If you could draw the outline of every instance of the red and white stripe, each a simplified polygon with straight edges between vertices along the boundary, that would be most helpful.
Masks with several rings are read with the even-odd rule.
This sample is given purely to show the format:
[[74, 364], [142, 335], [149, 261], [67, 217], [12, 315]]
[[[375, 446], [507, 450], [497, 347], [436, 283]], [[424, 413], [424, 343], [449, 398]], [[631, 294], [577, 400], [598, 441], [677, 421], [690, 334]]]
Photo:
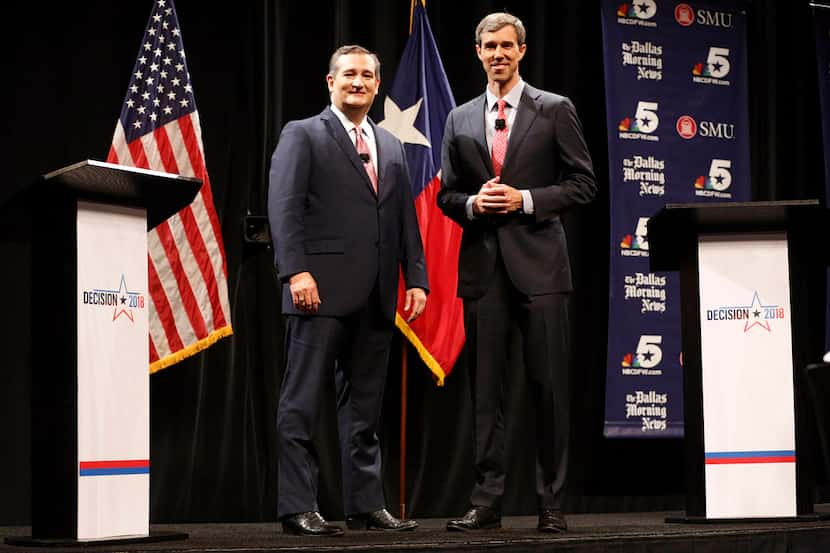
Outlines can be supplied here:
[[198, 113], [194, 112], [169, 123], [127, 144], [122, 124], [118, 122], [107, 161], [124, 165], [167, 172], [202, 179], [202, 187], [191, 204], [149, 232], [148, 237], [149, 286], [150, 371], [155, 372], [203, 349], [222, 337], [231, 334], [226, 262], [218, 217], [214, 208], [210, 185], [204, 159]]

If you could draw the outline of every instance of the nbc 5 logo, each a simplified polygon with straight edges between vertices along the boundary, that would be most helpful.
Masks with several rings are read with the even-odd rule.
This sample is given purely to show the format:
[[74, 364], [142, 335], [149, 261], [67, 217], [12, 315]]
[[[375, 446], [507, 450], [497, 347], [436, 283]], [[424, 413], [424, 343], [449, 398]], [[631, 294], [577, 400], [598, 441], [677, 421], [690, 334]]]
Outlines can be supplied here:
[[695, 194], [698, 196], [724, 198], [731, 198], [731, 193], [725, 192], [730, 188], [732, 180], [732, 161], [725, 159], [712, 159], [709, 170], [708, 176], [699, 176], [695, 182]]
[[636, 367], [648, 369], [653, 368], [660, 364], [663, 354], [660, 345], [662, 342], [662, 336], [658, 335], [641, 335], [636, 350], [634, 354], [629, 353], [624, 356], [622, 363], [622, 367]]
[[711, 183], [711, 188], [715, 190], [723, 191], [729, 188], [732, 180], [731, 167], [731, 160], [717, 159], [713, 159], [710, 166], [709, 173], [709, 180]]
[[638, 128], [639, 132], [647, 133], [651, 133], [655, 131], [659, 125], [659, 118], [657, 113], [658, 107], [658, 102], [650, 102], [638, 101], [637, 108], [635, 115], [635, 119], [638, 123]]
[[[718, 47], [710, 47], [706, 62], [707, 68], [704, 72], [700, 73], [704, 76], [714, 77], [719, 79], [727, 76], [731, 67], [729, 60], [729, 49]], [[698, 64], [696, 68], [702, 64]]]
[[623, 3], [618, 7], [617, 14], [620, 17], [628, 17], [640, 19], [650, 19], [656, 14], [657, 6], [654, 0], [634, 0], [629, 8], [628, 3]]
[[731, 66], [728, 58], [729, 56], [729, 49], [717, 47], [710, 47], [707, 62], [712, 77], [719, 78], [723, 78], [729, 73]]
[[633, 118], [627, 117], [620, 121], [618, 128], [620, 132], [621, 138], [655, 141], [659, 140], [658, 135], [652, 135], [657, 129], [659, 125], [658, 106], [658, 102], [642, 101], [638, 101], [636, 111]]
[[705, 63], [696, 63], [692, 70], [693, 81], [699, 83], [726, 86], [730, 86], [730, 81], [725, 80], [729, 73], [731, 68], [729, 57], [730, 52], [728, 48], [716, 47], [710, 47], [708, 55]]
[[647, 231], [648, 217], [640, 217], [635, 230], [634, 235], [628, 234], [623, 237], [620, 243], [621, 255], [626, 256], [640, 256], [647, 257], [649, 247], [647, 237]]
[[645, 250], [649, 249], [648, 245], [647, 234], [648, 217], [638, 217], [638, 223], [636, 229], [635, 228], [636, 243], [639, 244], [639, 249]]

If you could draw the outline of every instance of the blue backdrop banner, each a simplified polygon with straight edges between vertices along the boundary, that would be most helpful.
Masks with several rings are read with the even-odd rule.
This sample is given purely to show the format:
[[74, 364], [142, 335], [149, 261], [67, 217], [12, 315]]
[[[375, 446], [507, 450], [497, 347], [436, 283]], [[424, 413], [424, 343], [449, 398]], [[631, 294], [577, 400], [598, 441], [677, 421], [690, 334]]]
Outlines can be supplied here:
[[677, 437], [683, 436], [683, 403], [679, 279], [677, 273], [649, 271], [647, 219], [668, 203], [749, 201], [750, 181], [746, 38], [746, 1], [681, 2], [656, 0], [602, 0], [602, 9], [610, 190], [610, 231], [609, 310], [605, 419], [605, 436], [630, 438]]

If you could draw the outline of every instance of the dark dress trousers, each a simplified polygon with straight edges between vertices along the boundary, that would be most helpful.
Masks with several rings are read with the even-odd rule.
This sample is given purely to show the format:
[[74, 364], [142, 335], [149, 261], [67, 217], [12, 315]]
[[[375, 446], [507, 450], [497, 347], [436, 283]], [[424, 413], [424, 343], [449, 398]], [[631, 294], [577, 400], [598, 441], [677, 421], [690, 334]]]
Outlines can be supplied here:
[[[378, 191], [376, 195], [354, 145], [337, 116], [328, 108], [315, 117], [286, 124], [271, 161], [268, 209], [278, 275], [282, 283], [282, 311], [286, 316], [286, 365], [281, 388], [277, 419], [278, 441], [278, 516], [317, 510], [318, 464], [312, 439], [322, 399], [323, 379], [335, 379], [345, 515], [370, 512], [385, 506], [380, 473], [381, 457], [377, 432], [395, 314], [399, 276], [401, 269], [407, 286], [428, 289], [424, 256], [402, 144], [393, 135], [371, 123], [377, 147]], [[316, 314], [307, 314], [296, 309], [287, 283], [291, 275], [308, 270], [317, 282], [321, 303]]]
[[468, 362], [475, 417], [475, 456], [476, 482], [470, 499], [473, 505], [499, 508], [505, 480], [503, 390], [511, 328], [518, 326], [530, 393], [535, 406], [537, 434], [537, 491], [541, 508], [561, 509], [567, 468], [568, 428], [568, 366], [569, 344], [568, 299], [572, 286], [566, 239], [560, 215], [574, 206], [591, 202], [597, 189], [590, 157], [575, 110], [568, 98], [525, 85], [510, 134], [500, 181], [516, 188], [529, 190], [533, 201], [533, 214], [518, 212], [505, 215], [479, 216], [470, 221], [465, 211], [468, 198], [478, 192], [484, 182], [495, 177], [485, 135], [485, 94], [453, 110], [447, 120], [442, 151], [442, 186], [437, 202], [444, 213], [463, 227], [459, 258], [458, 294], [464, 301]]

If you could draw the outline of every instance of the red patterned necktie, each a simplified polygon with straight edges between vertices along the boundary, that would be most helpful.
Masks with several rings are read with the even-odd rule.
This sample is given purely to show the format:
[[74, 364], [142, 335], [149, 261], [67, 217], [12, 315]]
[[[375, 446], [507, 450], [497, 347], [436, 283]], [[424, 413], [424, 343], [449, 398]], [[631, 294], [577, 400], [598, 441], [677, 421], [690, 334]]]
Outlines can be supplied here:
[[365, 141], [364, 141], [361, 128], [356, 126], [352, 129], [355, 131], [356, 141], [355, 143], [357, 151], [363, 163], [365, 169], [368, 174], [374, 190], [377, 194], [377, 176], [373, 165], [369, 148]]
[[498, 124], [494, 131], [492, 146], [492, 162], [495, 175], [500, 176], [504, 161], [507, 148], [508, 136], [507, 117], [505, 113], [505, 108], [506, 102], [503, 98], [497, 101], [498, 111], [497, 120], [504, 120], [504, 125], [501, 129]]

